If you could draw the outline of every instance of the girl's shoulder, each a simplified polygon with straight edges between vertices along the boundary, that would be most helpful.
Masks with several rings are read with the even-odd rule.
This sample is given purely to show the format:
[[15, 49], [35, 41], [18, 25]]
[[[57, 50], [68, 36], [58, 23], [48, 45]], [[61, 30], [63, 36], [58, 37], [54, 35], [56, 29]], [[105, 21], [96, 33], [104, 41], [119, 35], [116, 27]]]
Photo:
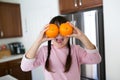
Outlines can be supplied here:
[[80, 52], [86, 49], [84, 49], [84, 48], [79, 45], [71, 45], [71, 50], [74, 52]]
[[40, 46], [38, 50], [38, 51], [47, 50], [47, 46], [45, 45], [41, 46]]
[[47, 45], [44, 45], [40, 47], [46, 49], [48, 46]]
[[76, 44], [72, 45], [71, 44], [71, 49], [78, 49], [83, 48], [79, 45], [74, 45]]

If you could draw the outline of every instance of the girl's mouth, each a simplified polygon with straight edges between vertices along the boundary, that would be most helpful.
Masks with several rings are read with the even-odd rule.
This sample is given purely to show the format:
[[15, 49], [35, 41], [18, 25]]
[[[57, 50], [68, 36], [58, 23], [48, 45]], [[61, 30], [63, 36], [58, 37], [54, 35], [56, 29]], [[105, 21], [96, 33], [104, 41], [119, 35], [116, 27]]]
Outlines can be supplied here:
[[55, 39], [57, 43], [62, 43], [64, 40], [64, 38], [57, 38]]

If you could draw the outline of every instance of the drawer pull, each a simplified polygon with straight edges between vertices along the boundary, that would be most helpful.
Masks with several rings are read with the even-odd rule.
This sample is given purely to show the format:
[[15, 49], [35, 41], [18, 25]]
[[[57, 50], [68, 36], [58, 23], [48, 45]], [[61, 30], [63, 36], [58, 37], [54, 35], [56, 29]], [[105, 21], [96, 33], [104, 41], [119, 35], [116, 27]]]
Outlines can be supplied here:
[[0, 33], [2, 38], [4, 35], [3, 31], [0, 31], [2, 32]]

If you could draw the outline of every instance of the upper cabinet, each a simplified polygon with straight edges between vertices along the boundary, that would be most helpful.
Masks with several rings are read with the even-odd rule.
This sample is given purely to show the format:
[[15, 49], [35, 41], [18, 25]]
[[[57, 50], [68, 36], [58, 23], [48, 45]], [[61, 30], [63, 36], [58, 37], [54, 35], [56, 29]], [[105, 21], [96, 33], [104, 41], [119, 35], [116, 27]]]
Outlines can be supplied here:
[[64, 14], [77, 11], [88, 9], [97, 7], [102, 6], [102, 0], [59, 0], [59, 5], [60, 13], [63, 14]]
[[78, 4], [77, 0], [59, 0], [59, 7], [60, 13], [67, 13], [77, 11], [78, 7]]
[[22, 32], [21, 21], [20, 6], [20, 4], [16, 4], [8, 3], [0, 2], [0, 38], [7, 38], [18, 37], [22, 36]]

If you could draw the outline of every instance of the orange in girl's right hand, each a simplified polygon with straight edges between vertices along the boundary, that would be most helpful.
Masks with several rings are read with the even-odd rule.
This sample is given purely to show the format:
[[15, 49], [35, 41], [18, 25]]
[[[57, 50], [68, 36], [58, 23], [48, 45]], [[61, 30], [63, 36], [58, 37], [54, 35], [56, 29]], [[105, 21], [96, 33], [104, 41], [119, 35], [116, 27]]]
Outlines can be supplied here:
[[57, 26], [58, 25], [53, 24], [49, 24], [48, 30], [45, 32], [46, 36], [50, 38], [55, 38], [58, 34], [59, 30]]
[[71, 23], [63, 23], [60, 25], [60, 29], [59, 30], [61, 35], [64, 36], [71, 35], [73, 32], [73, 27], [69, 24]]

